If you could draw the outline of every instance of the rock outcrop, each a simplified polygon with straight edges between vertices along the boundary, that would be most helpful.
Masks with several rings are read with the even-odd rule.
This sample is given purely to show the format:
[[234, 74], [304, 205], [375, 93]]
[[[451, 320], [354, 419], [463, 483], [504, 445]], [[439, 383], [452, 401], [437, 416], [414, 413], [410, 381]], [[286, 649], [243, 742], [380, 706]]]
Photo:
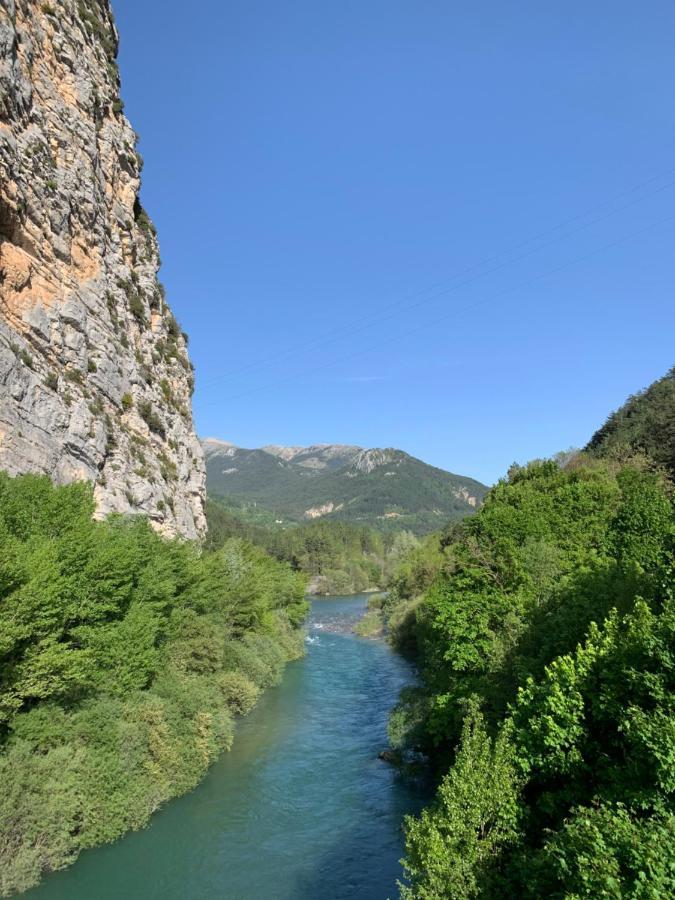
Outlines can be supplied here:
[[42, 472], [62, 483], [81, 478], [93, 481], [99, 515], [112, 511], [145, 513], [163, 533], [194, 537], [204, 532], [204, 462], [192, 423], [191, 398], [194, 381], [186, 340], [166, 303], [158, 278], [159, 256], [155, 229], [139, 202], [141, 160], [134, 131], [122, 112], [116, 56], [118, 37], [107, 0], [0, 0], [0, 468], [12, 473]]

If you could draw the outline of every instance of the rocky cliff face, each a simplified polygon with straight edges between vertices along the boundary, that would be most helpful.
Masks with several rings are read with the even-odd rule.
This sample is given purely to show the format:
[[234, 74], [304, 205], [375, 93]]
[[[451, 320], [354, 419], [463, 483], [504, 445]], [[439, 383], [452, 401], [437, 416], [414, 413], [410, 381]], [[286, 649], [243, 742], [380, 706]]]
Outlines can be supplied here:
[[190, 415], [194, 379], [184, 337], [168, 307], [156, 276], [160, 260], [154, 228], [137, 199], [142, 161], [136, 149], [137, 137], [122, 112], [115, 58], [118, 38], [107, 0], [0, 0], [0, 468], [11, 472], [45, 472], [61, 483], [82, 478], [94, 482], [98, 512], [145, 512], [163, 533], [194, 537], [203, 531], [204, 464]]

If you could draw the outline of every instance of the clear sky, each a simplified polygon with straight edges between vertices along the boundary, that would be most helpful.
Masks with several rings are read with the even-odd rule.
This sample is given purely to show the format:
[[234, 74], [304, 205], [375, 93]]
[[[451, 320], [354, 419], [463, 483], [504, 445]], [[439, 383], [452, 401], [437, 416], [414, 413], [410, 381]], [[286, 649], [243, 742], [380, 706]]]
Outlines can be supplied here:
[[669, 0], [569, 0], [565, 3], [419, 0], [112, 0], [121, 34], [122, 95], [145, 159], [142, 199], [158, 228], [168, 297], [189, 339], [198, 378], [194, 406], [198, 431], [249, 446], [336, 442], [399, 447], [436, 465], [492, 483], [511, 464], [583, 444], [624, 397], [662, 375], [675, 361], [675, 53], [675, 5]]

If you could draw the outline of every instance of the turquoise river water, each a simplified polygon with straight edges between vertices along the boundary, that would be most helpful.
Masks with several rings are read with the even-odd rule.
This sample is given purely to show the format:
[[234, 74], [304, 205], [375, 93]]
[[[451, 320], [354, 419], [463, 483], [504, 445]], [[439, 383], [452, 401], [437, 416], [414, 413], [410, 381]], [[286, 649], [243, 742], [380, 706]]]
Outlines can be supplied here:
[[35, 900], [224, 900], [382, 900], [396, 897], [403, 843], [401, 824], [404, 813], [417, 811], [422, 791], [376, 755], [386, 746], [386, 721], [400, 689], [413, 678], [409, 666], [382, 642], [357, 638], [350, 630], [367, 605], [365, 595], [314, 600], [308, 624], [307, 657], [288, 666], [281, 685], [266, 692], [257, 707], [238, 724], [233, 749], [220, 758], [197, 789], [160, 810], [145, 830], [130, 834], [113, 845], [86, 851], [72, 868], [50, 875], [41, 886], [23, 896]]

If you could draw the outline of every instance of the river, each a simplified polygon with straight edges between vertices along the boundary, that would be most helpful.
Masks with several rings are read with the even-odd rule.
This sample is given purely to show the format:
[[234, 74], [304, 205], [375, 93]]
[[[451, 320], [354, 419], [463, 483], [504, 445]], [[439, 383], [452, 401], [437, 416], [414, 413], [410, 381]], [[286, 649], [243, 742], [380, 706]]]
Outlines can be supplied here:
[[350, 630], [365, 608], [367, 597], [358, 595], [314, 600], [308, 623], [307, 656], [288, 665], [281, 685], [266, 692], [254, 710], [238, 724], [233, 748], [216, 762], [198, 788], [157, 812], [146, 829], [130, 834], [112, 845], [84, 852], [72, 868], [53, 874], [26, 896], [33, 900], [229, 900], [382, 900], [396, 897], [403, 845], [401, 823], [404, 813], [418, 810], [423, 791], [376, 756], [386, 745], [386, 720], [401, 687], [412, 679], [410, 667], [383, 642], [357, 638]]

